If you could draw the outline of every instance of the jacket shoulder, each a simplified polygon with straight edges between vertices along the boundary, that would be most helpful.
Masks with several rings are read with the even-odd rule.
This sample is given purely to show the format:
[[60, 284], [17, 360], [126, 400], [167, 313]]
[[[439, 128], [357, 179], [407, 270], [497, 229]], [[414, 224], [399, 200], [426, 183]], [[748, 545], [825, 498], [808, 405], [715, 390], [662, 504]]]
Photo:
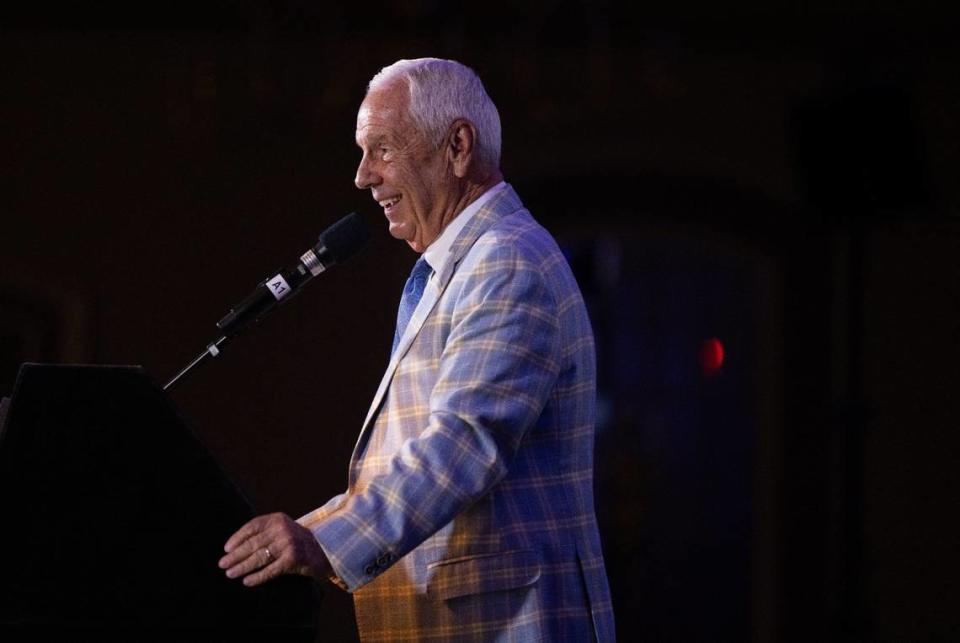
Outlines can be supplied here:
[[512, 260], [519, 263], [527, 263], [538, 268], [543, 262], [554, 261], [562, 257], [562, 252], [551, 234], [531, 216], [527, 210], [521, 209], [501, 217], [490, 225], [477, 239], [469, 254], [488, 260]]

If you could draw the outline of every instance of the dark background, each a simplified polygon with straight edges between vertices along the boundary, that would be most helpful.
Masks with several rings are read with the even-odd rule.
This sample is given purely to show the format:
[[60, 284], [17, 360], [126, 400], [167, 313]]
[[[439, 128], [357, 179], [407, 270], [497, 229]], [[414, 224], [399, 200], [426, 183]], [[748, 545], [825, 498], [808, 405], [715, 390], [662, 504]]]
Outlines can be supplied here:
[[[173, 394], [198, 434], [260, 510], [302, 514], [344, 488], [350, 451], [387, 359], [399, 292], [415, 256], [387, 235], [378, 206], [351, 185], [359, 154], [353, 143], [355, 114], [369, 77], [397, 58], [431, 55], [458, 59], [476, 68], [502, 115], [504, 174], [568, 253], [590, 307], [599, 348], [600, 394], [597, 452], [598, 508], [621, 639], [660, 641], [943, 641], [960, 639], [957, 530], [960, 325], [959, 50], [952, 3], [687, 1], [638, 6], [570, 1], [478, 6], [427, 0], [388, 5], [221, 1], [202, 3], [38, 3], [2, 10], [0, 36], [0, 391], [10, 391], [20, 361], [142, 364], [162, 380], [214, 339], [215, 322], [258, 281], [298, 256], [322, 229], [351, 209], [365, 215], [376, 233], [365, 253], [325, 276]], [[331, 589], [319, 615], [328, 641], [356, 637], [349, 597]], [[727, 355], [719, 373], [703, 369], [700, 347], [710, 337], [722, 341]]]

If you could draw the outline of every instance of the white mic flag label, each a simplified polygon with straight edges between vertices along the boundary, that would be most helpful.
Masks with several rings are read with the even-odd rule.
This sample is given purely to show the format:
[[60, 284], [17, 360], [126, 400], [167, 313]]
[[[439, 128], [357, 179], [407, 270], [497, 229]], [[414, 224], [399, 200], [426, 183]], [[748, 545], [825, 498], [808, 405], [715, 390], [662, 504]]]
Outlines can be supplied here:
[[268, 288], [277, 301], [282, 300], [285, 296], [289, 295], [292, 290], [281, 274], [277, 274], [276, 276], [270, 278], [265, 282]]

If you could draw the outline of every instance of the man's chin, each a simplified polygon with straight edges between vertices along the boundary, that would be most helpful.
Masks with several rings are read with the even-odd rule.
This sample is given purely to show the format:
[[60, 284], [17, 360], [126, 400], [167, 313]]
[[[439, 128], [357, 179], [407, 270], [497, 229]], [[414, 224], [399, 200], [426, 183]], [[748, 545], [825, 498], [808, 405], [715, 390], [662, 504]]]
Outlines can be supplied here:
[[388, 229], [390, 235], [396, 239], [404, 241], [417, 252], [422, 252], [423, 250], [417, 242], [415, 232], [411, 227], [403, 223], [399, 223], [395, 224], [391, 223]]
[[411, 249], [418, 253], [422, 254], [426, 248], [416, 241], [411, 239], [407, 239], [405, 240]]

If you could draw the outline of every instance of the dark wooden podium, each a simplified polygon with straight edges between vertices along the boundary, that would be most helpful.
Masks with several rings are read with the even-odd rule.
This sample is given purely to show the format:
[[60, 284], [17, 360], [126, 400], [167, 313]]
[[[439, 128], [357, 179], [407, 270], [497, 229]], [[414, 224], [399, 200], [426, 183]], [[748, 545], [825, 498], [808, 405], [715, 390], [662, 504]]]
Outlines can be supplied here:
[[308, 578], [284, 577], [253, 590], [225, 578], [217, 565], [225, 540], [255, 512], [191, 431], [158, 385], [138, 366], [62, 366], [27, 364], [22, 366], [0, 432], [0, 640], [149, 640], [314, 641], [320, 593]]

